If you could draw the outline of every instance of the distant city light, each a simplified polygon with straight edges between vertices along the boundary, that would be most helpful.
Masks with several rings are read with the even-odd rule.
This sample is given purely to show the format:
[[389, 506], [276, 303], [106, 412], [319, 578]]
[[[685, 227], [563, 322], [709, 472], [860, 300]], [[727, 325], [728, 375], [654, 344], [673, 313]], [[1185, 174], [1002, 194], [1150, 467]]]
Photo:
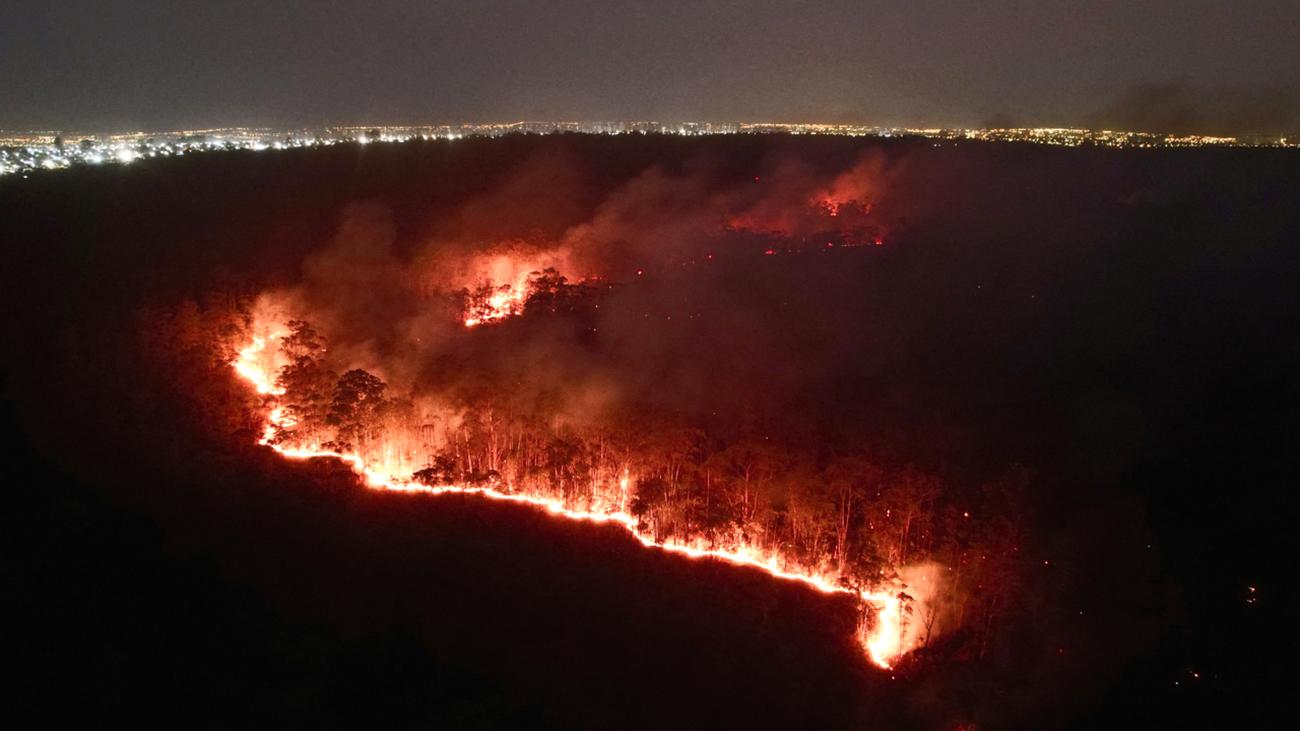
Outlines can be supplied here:
[[1234, 146], [1300, 147], [1300, 141], [1282, 137], [1256, 137], [1246, 138], [1058, 128], [979, 129], [899, 128], [844, 124], [726, 122], [722, 123], [596, 122], [516, 122], [510, 123], [306, 128], [289, 130], [264, 128], [228, 128], [160, 133], [140, 132], [108, 136], [62, 134], [55, 132], [0, 133], [0, 176], [42, 170], [59, 170], [84, 165], [98, 165], [110, 162], [129, 164], [142, 158], [178, 156], [193, 152], [220, 150], [276, 151], [353, 142], [358, 144], [399, 143], [415, 140], [457, 140], [468, 137], [496, 137], [511, 134], [653, 134], [698, 136], [711, 135], [766, 134], [856, 136], [889, 139], [910, 137], [934, 140], [934, 144], [1013, 142], [1054, 145], [1131, 148]]

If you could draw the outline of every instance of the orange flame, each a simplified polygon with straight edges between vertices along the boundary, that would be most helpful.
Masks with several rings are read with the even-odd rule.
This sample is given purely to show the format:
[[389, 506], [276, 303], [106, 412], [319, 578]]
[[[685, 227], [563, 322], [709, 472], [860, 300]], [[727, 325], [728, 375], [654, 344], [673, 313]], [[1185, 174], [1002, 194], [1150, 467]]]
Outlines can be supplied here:
[[526, 290], [523, 284], [499, 287], [482, 305], [477, 314], [467, 314], [464, 323], [466, 327], [473, 327], [488, 321], [500, 319], [517, 314], [522, 310], [527, 294]]
[[259, 394], [268, 395], [282, 395], [284, 390], [276, 387], [274, 381], [267, 366], [264, 353], [267, 345], [267, 337], [254, 335], [251, 343], [238, 352], [238, 357], [231, 363], [238, 374], [253, 385]]
[[905, 645], [900, 625], [903, 607], [898, 593], [887, 590], [859, 590], [840, 586], [831, 576], [804, 572], [790, 568], [779, 555], [747, 547], [731, 550], [707, 546], [702, 541], [658, 540], [640, 528], [638, 520], [624, 509], [629, 478], [625, 471], [618, 481], [623, 498], [618, 508], [603, 512], [572, 509], [554, 498], [518, 493], [508, 493], [494, 488], [457, 485], [426, 485], [414, 480], [397, 478], [368, 464], [360, 454], [333, 451], [317, 446], [291, 447], [270, 443], [277, 426], [291, 426], [281, 407], [273, 399], [285, 392], [275, 386], [266, 352], [267, 341], [283, 333], [255, 337], [231, 363], [238, 375], [247, 381], [260, 393], [270, 397], [261, 444], [269, 447], [288, 459], [301, 460], [332, 458], [348, 464], [370, 489], [437, 496], [447, 494], [477, 495], [487, 499], [525, 505], [546, 511], [550, 515], [576, 521], [618, 525], [644, 546], [696, 559], [711, 559], [761, 570], [778, 579], [801, 583], [823, 594], [853, 596], [861, 609], [870, 608], [876, 612], [873, 627], [858, 630], [857, 638], [871, 662], [886, 670], [912, 647]]

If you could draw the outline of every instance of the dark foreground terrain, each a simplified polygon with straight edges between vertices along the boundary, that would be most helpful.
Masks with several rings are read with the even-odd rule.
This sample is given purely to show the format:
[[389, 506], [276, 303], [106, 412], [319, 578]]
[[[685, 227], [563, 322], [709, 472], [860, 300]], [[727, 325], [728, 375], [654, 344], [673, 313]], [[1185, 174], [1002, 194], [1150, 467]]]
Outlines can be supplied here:
[[[11, 608], [7, 702], [54, 726], [84, 717], [201, 725], [427, 725], [454, 727], [1107, 727], [1250, 724], [1287, 692], [1292, 654], [1295, 454], [1300, 352], [1300, 160], [1288, 150], [1114, 151], [768, 137], [712, 139], [517, 138], [272, 153], [225, 153], [0, 181], [0, 238], [4, 243], [3, 443], [8, 467], [4, 574]], [[254, 424], [240, 422], [241, 388], [227, 372], [159, 362], [140, 334], [184, 299], [234, 297], [294, 279], [303, 256], [332, 235], [346, 205], [377, 201], [391, 209], [399, 240], [418, 240], [431, 221], [529, 156], [559, 146], [587, 167], [596, 190], [658, 163], [672, 167], [705, 157], [738, 178], [776, 152], [828, 165], [870, 149], [894, 163], [890, 244], [875, 255], [877, 340], [849, 352], [892, 353], [849, 391], [881, 416], [854, 427], [905, 459], [961, 473], [1024, 463], [1036, 474], [1032, 535], [1052, 563], [1019, 583], [1027, 598], [1000, 649], [978, 660], [941, 654], [895, 677], [866, 665], [850, 638], [852, 608], [759, 574], [649, 554], [615, 531], [561, 524], [529, 511], [451, 498], [432, 500], [365, 492], [338, 466], [288, 464], [255, 445]]]

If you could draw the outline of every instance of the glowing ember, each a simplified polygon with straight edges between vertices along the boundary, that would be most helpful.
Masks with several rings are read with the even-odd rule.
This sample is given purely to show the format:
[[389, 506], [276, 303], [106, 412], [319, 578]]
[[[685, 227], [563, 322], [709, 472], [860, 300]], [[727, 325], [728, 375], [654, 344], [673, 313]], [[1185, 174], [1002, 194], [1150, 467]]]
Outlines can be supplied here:
[[[430, 495], [471, 494], [488, 499], [530, 506], [569, 520], [620, 526], [643, 545], [694, 559], [711, 559], [759, 569], [778, 579], [801, 583], [821, 593], [853, 596], [861, 609], [874, 611], [874, 622], [860, 629], [857, 637], [872, 663], [886, 669], [913, 647], [901, 630], [904, 609], [902, 592], [886, 590], [856, 590], [839, 585], [832, 576], [807, 573], [791, 568], [781, 556], [746, 547], [730, 550], [707, 546], [702, 541], [657, 540], [641, 528], [636, 517], [625, 511], [630, 477], [625, 470], [619, 479], [619, 505], [604, 511], [581, 510], [568, 507], [555, 498], [503, 491], [496, 488], [445, 484], [429, 485], [410, 479], [401, 479], [368, 463], [357, 453], [332, 451], [319, 445], [286, 446], [272, 442], [278, 428], [294, 425], [275, 399], [285, 391], [275, 386], [271, 359], [266, 350], [268, 342], [284, 333], [255, 336], [231, 364], [237, 373], [268, 399], [265, 426], [260, 443], [290, 459], [301, 460], [331, 458], [347, 463], [373, 489]], [[467, 327], [491, 318], [481, 318], [473, 322], [466, 320]]]

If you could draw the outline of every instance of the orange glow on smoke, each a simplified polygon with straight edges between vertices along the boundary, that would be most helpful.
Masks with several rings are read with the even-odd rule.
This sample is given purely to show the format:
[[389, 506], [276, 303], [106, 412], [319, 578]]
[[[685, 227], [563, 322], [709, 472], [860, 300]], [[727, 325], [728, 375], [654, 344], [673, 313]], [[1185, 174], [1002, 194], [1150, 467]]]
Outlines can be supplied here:
[[[861, 611], [874, 610], [874, 625], [859, 629], [857, 637], [871, 663], [886, 669], [916, 645], [914, 640], [905, 641], [900, 625], [903, 609], [898, 592], [887, 589], [857, 590], [838, 585], [833, 576], [805, 572], [792, 568], [782, 556], [743, 546], [732, 550], [705, 545], [703, 541], [658, 540], [640, 528], [637, 518], [626, 511], [630, 476], [625, 470], [618, 482], [620, 498], [618, 506], [602, 512], [568, 508], [558, 499], [529, 494], [506, 492], [496, 488], [458, 485], [429, 485], [397, 477], [384, 467], [367, 463], [360, 454], [331, 451], [317, 446], [291, 447], [270, 443], [277, 426], [292, 426], [275, 398], [285, 392], [275, 386], [272, 362], [266, 350], [268, 342], [283, 333], [254, 337], [231, 363], [237, 374], [267, 398], [265, 425], [260, 443], [293, 460], [332, 458], [347, 463], [370, 489], [430, 495], [457, 494], [476, 495], [486, 499], [530, 506], [560, 518], [589, 523], [618, 525], [644, 546], [695, 559], [717, 560], [740, 566], [756, 568], [778, 579], [801, 583], [823, 594], [852, 596]], [[470, 327], [491, 317], [464, 323]]]

